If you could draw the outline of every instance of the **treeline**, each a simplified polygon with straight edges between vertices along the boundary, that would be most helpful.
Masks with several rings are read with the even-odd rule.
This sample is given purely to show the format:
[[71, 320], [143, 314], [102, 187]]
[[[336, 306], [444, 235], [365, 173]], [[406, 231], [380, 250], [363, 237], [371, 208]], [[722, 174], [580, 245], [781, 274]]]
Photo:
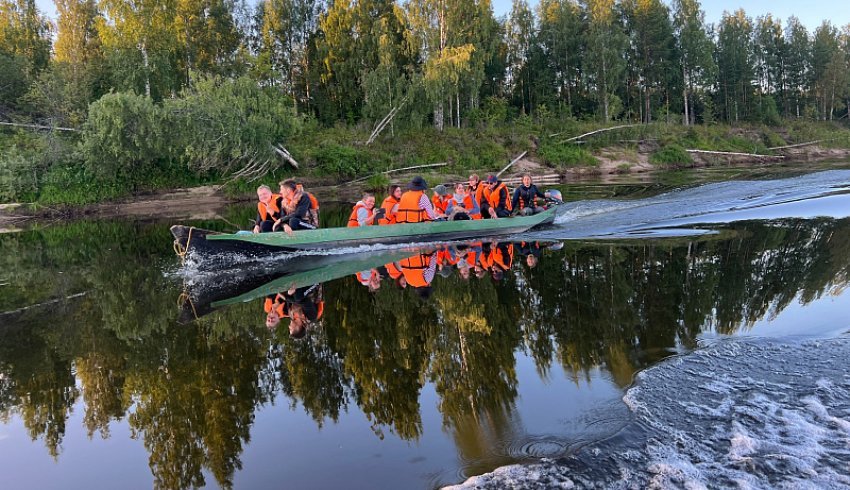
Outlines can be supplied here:
[[288, 99], [296, 112], [311, 114], [324, 123], [368, 121], [375, 124], [396, 109], [395, 123], [463, 126], [505, 110], [528, 114], [542, 111], [568, 117], [647, 121], [682, 114], [684, 122], [762, 120], [780, 116], [831, 119], [846, 108], [850, 90], [850, 25], [840, 30], [826, 20], [812, 33], [794, 16], [783, 22], [769, 14], [753, 19], [742, 10], [725, 14], [716, 26], [707, 22], [698, 0], [675, 0], [670, 8], [660, 0], [542, 0], [533, 10], [525, 0], [515, 0], [509, 16], [497, 19], [488, 0], [363, 0], [336, 2], [313, 0], [263, 0], [253, 7], [237, 0], [176, 0], [132, 2], [121, 0], [56, 0], [58, 17], [53, 24], [36, 7], [34, 0], [1, 0], [0, 5], [0, 85], [4, 115], [16, 110], [60, 124], [79, 125], [86, 117], [88, 105], [107, 93], [129, 91], [159, 100], [175, 97], [193, 84], [193, 74], [248, 78]]
[[[675, 0], [670, 8], [660, 0], [542, 0], [532, 9], [526, 0], [515, 0], [509, 15], [497, 19], [488, 0], [360, 0], [329, 2], [318, 0], [263, 0], [252, 6], [244, 0], [57, 0], [55, 24], [38, 11], [34, 0], [0, 0], [0, 120], [83, 130], [77, 158], [86, 165], [67, 166], [78, 180], [121, 172], [126, 167], [167, 180], [188, 167], [193, 175], [209, 170], [223, 172], [252, 165], [261, 173], [293, 136], [332, 127], [359, 127], [372, 137], [431, 127], [482, 128], [527, 119], [564, 122], [573, 120], [704, 123], [779, 123], [781, 118], [834, 121], [850, 112], [850, 24], [840, 29], [827, 20], [811, 33], [795, 16], [784, 22], [767, 15], [752, 19], [742, 10], [725, 14], [716, 25], [707, 22], [698, 0]], [[6, 199], [10, 188], [44, 188], [44, 182], [20, 154], [6, 151], [0, 158], [0, 183], [6, 182]], [[328, 148], [329, 167], [351, 171], [356, 156], [336, 148]], [[17, 140], [15, 148], [35, 147], [47, 154], [53, 146]], [[166, 173], [161, 162], [180, 164]], [[41, 163], [41, 171], [56, 162]]]

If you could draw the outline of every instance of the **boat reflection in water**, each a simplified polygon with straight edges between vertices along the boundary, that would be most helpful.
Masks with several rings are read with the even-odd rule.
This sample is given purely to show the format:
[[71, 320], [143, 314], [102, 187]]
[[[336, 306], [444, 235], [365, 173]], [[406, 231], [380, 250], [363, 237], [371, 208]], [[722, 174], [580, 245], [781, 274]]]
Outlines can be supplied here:
[[290, 337], [302, 338], [308, 330], [321, 322], [325, 305], [322, 283], [351, 275], [372, 294], [383, 288], [408, 289], [425, 302], [432, 296], [434, 281], [457, 275], [463, 281], [488, 278], [497, 283], [503, 280], [517, 257], [529, 268], [536, 267], [545, 248], [560, 249], [562, 242], [541, 242], [471, 241], [373, 253], [326, 255], [282, 255], [280, 261], [269, 261], [233, 270], [225, 270], [187, 286], [177, 301], [181, 309], [180, 322], [188, 323], [225, 306], [259, 300], [263, 306], [266, 328], [276, 329], [284, 320], [288, 321]]

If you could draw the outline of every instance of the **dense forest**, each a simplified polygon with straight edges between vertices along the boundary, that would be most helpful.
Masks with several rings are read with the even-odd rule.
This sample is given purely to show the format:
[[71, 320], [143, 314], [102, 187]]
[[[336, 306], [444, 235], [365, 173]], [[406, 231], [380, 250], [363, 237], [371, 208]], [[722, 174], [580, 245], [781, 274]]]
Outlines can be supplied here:
[[[698, 0], [674, 0], [670, 7], [660, 0], [542, 0], [532, 8], [526, 0], [515, 0], [508, 16], [496, 18], [489, 0], [362, 0], [327, 2], [319, 0], [262, 0], [255, 4], [240, 0], [57, 0], [55, 23], [38, 10], [34, 0], [0, 0], [0, 122], [50, 127], [50, 138], [6, 130], [0, 137], [0, 200], [29, 197], [61, 182], [100, 181], [118, 186], [229, 174], [247, 167], [255, 175], [267, 172], [293, 155], [317, 164], [327, 174], [352, 175], [369, 168], [377, 157], [320, 134], [333, 128], [360, 131], [360, 146], [425, 131], [429, 135], [503, 127], [525, 122], [560, 125], [573, 121], [697, 124], [779, 124], [781, 120], [830, 121], [846, 118], [850, 110], [850, 25], [838, 28], [826, 20], [811, 33], [795, 16], [783, 21], [768, 14], [754, 19], [741, 10], [724, 14], [717, 24], [708, 23]], [[475, 158], [466, 167], [484, 166], [505, 156], [498, 149], [474, 146]]]

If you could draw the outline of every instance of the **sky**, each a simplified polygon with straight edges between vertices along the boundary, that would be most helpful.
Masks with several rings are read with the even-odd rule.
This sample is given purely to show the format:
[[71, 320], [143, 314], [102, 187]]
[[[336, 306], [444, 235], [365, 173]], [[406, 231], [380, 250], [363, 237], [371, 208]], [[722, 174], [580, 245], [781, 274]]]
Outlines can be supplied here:
[[[710, 23], [718, 23], [725, 9], [730, 12], [742, 7], [752, 19], [769, 12], [784, 22], [790, 15], [796, 15], [811, 32], [820, 25], [824, 19], [830, 20], [832, 24], [839, 27], [850, 24], [850, 3], [846, 0], [782, 0], [701, 0], [702, 7], [706, 14], [706, 20]], [[511, 8], [512, 0], [491, 0], [496, 16], [507, 15]], [[55, 19], [56, 12], [53, 0], [36, 0], [37, 6], [51, 18]], [[538, 0], [527, 0], [532, 7], [536, 6]], [[670, 0], [664, 0], [669, 6]]]

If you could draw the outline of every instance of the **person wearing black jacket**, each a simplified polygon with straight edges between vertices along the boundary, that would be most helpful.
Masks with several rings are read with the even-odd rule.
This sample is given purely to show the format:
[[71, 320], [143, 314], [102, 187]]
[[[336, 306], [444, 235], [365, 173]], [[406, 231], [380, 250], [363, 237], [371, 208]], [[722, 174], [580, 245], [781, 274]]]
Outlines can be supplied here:
[[532, 182], [532, 177], [528, 174], [522, 175], [522, 184], [515, 189], [512, 200], [512, 209], [522, 216], [527, 216], [543, 212], [544, 208], [537, 206], [536, 199], [549, 197], [544, 193], [540, 192], [536, 186]]
[[287, 213], [275, 222], [276, 229], [281, 227], [286, 233], [291, 235], [293, 231], [297, 230], [316, 229], [310, 222], [310, 217], [311, 201], [308, 195], [297, 187], [296, 183], [292, 180], [282, 182], [281, 187], [282, 194], [280, 198], [281, 204], [281, 214]]

